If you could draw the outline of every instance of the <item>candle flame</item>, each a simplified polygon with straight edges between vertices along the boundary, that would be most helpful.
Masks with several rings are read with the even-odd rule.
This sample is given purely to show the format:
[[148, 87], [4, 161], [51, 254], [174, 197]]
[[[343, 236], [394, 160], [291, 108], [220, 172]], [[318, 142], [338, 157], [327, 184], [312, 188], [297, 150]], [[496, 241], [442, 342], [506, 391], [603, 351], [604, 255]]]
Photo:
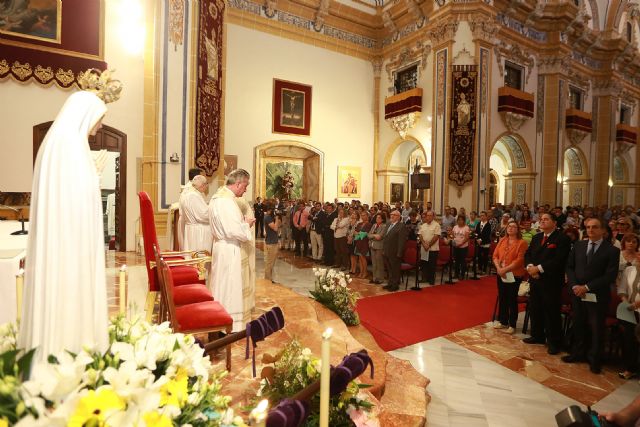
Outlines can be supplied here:
[[326, 340], [326, 339], [330, 339], [332, 335], [333, 331], [334, 330], [330, 327], [326, 329], [322, 335], [322, 338]]

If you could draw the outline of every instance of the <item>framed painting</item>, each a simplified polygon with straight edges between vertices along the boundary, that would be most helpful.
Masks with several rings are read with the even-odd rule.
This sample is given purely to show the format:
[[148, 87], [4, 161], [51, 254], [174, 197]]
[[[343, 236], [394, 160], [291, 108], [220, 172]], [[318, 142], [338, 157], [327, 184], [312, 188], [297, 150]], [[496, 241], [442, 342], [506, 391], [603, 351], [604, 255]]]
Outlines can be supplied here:
[[62, 0], [32, 0], [30, 1], [0, 1], [0, 34], [4, 34], [18, 37], [32, 39], [54, 43], [61, 43], [62, 4]]
[[264, 185], [265, 193], [264, 195], [266, 199], [278, 198], [282, 200], [294, 200], [303, 198], [303, 161], [296, 159], [277, 159], [266, 159], [264, 175], [265, 179]]
[[273, 94], [272, 129], [273, 133], [278, 133], [310, 136], [311, 128], [311, 113], [312, 87], [308, 85], [282, 80], [274, 79]]
[[338, 166], [338, 189], [337, 193], [339, 198], [357, 198], [361, 197], [361, 168], [354, 166]]
[[404, 198], [404, 184], [402, 183], [391, 183], [391, 203], [402, 202], [403, 202]]

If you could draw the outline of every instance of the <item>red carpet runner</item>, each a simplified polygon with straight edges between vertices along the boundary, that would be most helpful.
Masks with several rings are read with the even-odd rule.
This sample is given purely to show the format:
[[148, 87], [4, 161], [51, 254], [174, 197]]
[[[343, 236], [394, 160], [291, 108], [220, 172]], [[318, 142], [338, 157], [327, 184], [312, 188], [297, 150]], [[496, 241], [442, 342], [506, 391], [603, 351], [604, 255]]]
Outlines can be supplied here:
[[488, 276], [476, 281], [466, 280], [450, 285], [441, 285], [425, 288], [420, 291], [403, 291], [358, 300], [357, 308], [362, 324], [368, 329], [382, 349], [389, 351], [484, 323], [490, 321], [497, 295], [496, 276]]

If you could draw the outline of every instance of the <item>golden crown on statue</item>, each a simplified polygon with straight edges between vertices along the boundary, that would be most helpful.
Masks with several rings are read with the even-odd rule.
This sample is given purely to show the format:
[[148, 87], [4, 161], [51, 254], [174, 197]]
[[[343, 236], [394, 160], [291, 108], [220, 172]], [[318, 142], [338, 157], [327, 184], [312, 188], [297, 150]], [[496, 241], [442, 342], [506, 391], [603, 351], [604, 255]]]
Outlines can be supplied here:
[[88, 69], [87, 71], [79, 73], [78, 82], [81, 89], [87, 91], [94, 93], [107, 104], [118, 100], [123, 87], [121, 81], [110, 78], [115, 71], [116, 70], [107, 70], [101, 71], [97, 69]]

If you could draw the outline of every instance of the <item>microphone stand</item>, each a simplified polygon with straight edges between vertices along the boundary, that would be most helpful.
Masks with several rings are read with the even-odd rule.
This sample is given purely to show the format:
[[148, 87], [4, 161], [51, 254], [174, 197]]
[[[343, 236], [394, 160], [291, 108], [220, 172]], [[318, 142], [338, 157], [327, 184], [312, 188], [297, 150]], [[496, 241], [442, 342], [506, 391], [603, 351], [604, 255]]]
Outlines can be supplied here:
[[25, 230], [24, 222], [25, 222], [22, 211], [22, 208], [19, 209], [17, 208], [5, 205], [0, 205], [0, 209], [4, 209], [9, 210], [16, 212], [19, 216], [19, 220], [21, 223], [21, 230], [20, 230], [10, 233], [12, 235], [27, 235], [29, 231]]
[[416, 267], [415, 284], [410, 290], [416, 291], [420, 291], [421, 289], [419, 283], [419, 277], [421, 258], [421, 239], [419, 234], [417, 234], [416, 245], [417, 245], [416, 256]]

